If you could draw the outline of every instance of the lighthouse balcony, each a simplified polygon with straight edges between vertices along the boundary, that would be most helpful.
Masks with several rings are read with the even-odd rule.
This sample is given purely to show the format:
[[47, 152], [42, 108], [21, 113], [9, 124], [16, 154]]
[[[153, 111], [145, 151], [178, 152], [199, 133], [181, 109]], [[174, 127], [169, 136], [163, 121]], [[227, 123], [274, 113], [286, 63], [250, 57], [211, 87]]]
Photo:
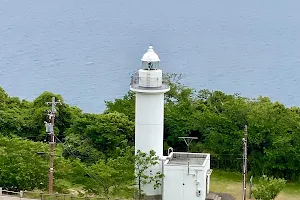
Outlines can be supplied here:
[[130, 86], [131, 90], [136, 91], [140, 90], [157, 91], [169, 91], [170, 87], [169, 86], [168, 81], [166, 78], [162, 78], [165, 76], [159, 76], [155, 77], [151, 76], [144, 76], [144, 75], [140, 73], [136, 73], [131, 76], [131, 81]]

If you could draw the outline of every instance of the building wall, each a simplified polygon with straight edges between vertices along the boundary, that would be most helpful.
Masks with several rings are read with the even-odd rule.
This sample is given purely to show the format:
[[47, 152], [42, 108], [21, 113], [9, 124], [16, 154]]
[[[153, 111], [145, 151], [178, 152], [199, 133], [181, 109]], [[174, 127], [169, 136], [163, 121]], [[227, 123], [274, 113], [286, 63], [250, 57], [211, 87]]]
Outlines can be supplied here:
[[185, 199], [183, 197], [184, 192], [183, 191], [183, 180], [184, 172], [180, 166], [174, 166], [172, 167], [164, 165], [164, 174], [165, 176], [163, 180], [163, 192], [162, 197], [163, 195], [163, 200], [181, 200]]
[[[205, 164], [204, 167], [204, 173], [205, 171], [204, 176], [205, 180], [206, 178], [208, 169], [209, 171], [210, 169], [210, 154], [207, 154], [207, 158], [205, 163], [203, 164]], [[210, 189], [210, 174], [207, 179], [208, 183], [207, 183], [208, 185], [206, 189], [207, 193], [209, 193]]]
[[[209, 168], [209, 165], [204, 167], [194, 166], [190, 166], [189, 173], [187, 165], [169, 165], [171, 166], [165, 165], [164, 168], [164, 173], [165, 175], [163, 183], [163, 200], [205, 200], [206, 194], [206, 168]], [[196, 194], [199, 189], [201, 193], [198, 197]]]
[[[143, 192], [141, 193], [143, 193], [147, 196], [154, 196], [161, 195], [162, 193], [161, 187], [159, 187], [156, 189], [154, 189], [154, 184], [152, 183], [148, 183], [150, 184], [142, 185], [142, 187], [141, 187]], [[157, 166], [154, 166], [148, 169], [147, 173], [151, 175], [153, 174], [154, 176], [159, 170], [161, 173], [161, 167], [160, 169], [159, 165], [155, 165]]]

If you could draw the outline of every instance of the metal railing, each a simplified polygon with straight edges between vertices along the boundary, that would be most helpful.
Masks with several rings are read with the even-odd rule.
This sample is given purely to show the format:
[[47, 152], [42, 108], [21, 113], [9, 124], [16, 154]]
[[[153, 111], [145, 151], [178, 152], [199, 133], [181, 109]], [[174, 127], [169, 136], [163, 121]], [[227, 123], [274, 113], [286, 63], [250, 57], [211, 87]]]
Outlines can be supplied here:
[[[158, 78], [143, 77], [139, 76], [139, 73], [137, 72], [131, 75], [131, 82], [130, 84], [132, 88], [139, 89], [153, 90], [157, 90], [162, 89], [162, 90], [170, 88], [168, 83], [169, 83], [168, 79], [164, 78], [165, 76], [162, 77], [162, 79]], [[140, 86], [142, 85], [139, 83], [143, 83], [144, 86]]]
[[1, 186], [0, 188], [0, 197], [4, 195], [15, 196], [16, 197], [20, 197], [20, 199], [23, 195], [23, 192], [22, 191], [18, 192], [14, 191], [4, 190]]

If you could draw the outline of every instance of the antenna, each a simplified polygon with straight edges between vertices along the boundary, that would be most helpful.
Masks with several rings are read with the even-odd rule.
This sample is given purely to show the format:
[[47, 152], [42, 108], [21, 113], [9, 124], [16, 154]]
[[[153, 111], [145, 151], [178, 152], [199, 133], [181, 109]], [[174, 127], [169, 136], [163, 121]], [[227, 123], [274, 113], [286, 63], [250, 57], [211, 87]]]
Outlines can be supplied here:
[[184, 140], [186, 144], [188, 149], [187, 152], [189, 152], [189, 145], [191, 144], [192, 140], [197, 139], [199, 138], [197, 137], [178, 137], [179, 139], [183, 139]]

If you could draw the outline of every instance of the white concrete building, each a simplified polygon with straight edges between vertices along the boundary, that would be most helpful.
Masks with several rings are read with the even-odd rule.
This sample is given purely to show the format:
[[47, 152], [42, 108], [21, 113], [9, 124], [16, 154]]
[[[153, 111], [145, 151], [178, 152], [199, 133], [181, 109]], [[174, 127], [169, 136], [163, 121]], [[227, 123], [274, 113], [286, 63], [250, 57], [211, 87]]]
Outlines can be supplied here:
[[211, 171], [210, 166], [210, 154], [179, 152], [171, 152], [164, 164], [163, 174], [165, 175], [163, 182], [162, 200], [191, 200], [195, 199], [200, 200], [205, 200], [206, 196], [209, 192], [210, 178]]
[[170, 89], [168, 84], [164, 83], [162, 70], [159, 68], [160, 58], [154, 51], [152, 46], [150, 46], [142, 58], [142, 69], [132, 76], [130, 90], [136, 93], [135, 118], [135, 153], [139, 150], [143, 152], [148, 153], [152, 150], [156, 151], [156, 155], [160, 157], [161, 163], [149, 169], [147, 173], [154, 174], [159, 171], [163, 173], [165, 176], [162, 181], [162, 187], [155, 190], [151, 184], [143, 186], [142, 191], [149, 197], [158, 197], [164, 200], [182, 200], [186, 199], [191, 200], [195, 199], [200, 200], [205, 200], [206, 195], [209, 191], [209, 177], [211, 172], [210, 167], [210, 154], [172, 152], [167, 156], [163, 155], [164, 104], [164, 93], [168, 92]]

